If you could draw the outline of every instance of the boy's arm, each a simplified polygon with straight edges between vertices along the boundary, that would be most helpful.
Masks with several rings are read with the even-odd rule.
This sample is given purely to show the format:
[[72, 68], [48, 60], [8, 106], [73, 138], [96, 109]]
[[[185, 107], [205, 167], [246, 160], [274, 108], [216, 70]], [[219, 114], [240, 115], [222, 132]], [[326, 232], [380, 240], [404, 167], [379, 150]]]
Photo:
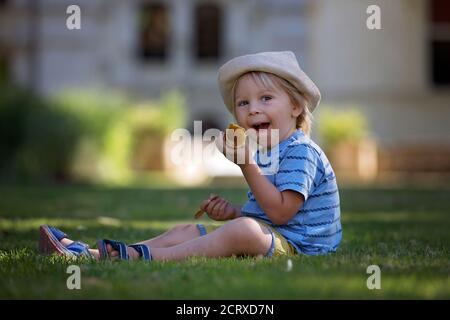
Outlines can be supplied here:
[[[237, 164], [241, 169], [246, 180], [258, 203], [272, 222], [279, 225], [287, 223], [297, 212], [304, 202], [303, 194], [290, 190], [286, 190], [281, 192], [262, 174], [260, 169], [254, 161], [249, 149], [249, 144], [245, 143], [245, 148], [238, 147], [233, 149], [229, 152], [226, 142], [226, 135], [222, 133], [222, 139], [216, 139], [216, 146], [227, 158]], [[245, 152], [244, 158], [245, 158], [244, 164], [238, 163], [238, 152]], [[236, 213], [236, 217], [241, 214], [240, 210]]]
[[304, 202], [303, 196], [298, 192], [287, 190], [281, 192], [262, 174], [260, 168], [253, 162], [250, 163], [239, 165], [248, 184], [257, 202], [273, 223], [278, 225], [285, 224], [295, 215]]

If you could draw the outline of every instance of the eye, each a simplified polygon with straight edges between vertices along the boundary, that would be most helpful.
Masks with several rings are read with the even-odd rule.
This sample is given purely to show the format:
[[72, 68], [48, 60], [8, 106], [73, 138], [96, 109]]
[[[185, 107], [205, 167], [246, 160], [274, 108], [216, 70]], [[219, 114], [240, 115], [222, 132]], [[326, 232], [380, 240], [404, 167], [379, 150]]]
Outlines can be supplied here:
[[273, 98], [271, 96], [265, 95], [263, 97], [262, 95], [262, 99], [261, 97], [262, 101], [264, 101], [265, 102], [270, 100]]
[[244, 100], [240, 101], [237, 103], [237, 106], [244, 106], [249, 103], [247, 102], [249, 101]]

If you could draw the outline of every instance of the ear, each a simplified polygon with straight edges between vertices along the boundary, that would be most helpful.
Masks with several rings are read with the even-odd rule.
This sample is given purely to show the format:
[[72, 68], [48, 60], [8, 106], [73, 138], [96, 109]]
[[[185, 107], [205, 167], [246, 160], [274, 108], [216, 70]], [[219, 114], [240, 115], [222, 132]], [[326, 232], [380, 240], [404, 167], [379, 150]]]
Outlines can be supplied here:
[[301, 115], [301, 114], [303, 110], [304, 106], [303, 106], [298, 103], [292, 105], [292, 109], [291, 114], [293, 118], [296, 118]]

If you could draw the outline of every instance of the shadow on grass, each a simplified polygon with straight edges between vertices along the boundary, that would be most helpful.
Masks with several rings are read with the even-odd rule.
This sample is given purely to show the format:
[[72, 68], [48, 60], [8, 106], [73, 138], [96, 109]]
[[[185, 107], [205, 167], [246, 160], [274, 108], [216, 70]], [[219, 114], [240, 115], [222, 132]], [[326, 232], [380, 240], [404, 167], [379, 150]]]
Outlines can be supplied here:
[[[192, 258], [182, 262], [104, 262], [76, 261], [82, 271], [82, 290], [67, 290], [67, 266], [74, 263], [55, 256], [42, 256], [37, 253], [38, 227], [42, 224], [54, 225], [67, 232], [70, 237], [94, 245], [98, 238], [110, 238], [132, 243], [158, 235], [178, 223], [195, 222], [192, 217], [199, 203], [212, 192], [220, 194], [234, 202], [241, 203], [245, 200], [245, 190], [221, 189], [216, 190], [198, 189], [179, 190], [67, 188], [31, 188], [1, 187], [0, 204], [0, 298], [14, 299], [19, 298], [50, 299], [58, 298], [79, 299], [83, 298], [118, 299], [306, 299], [350, 298], [354, 299], [403, 298], [433, 299], [450, 297], [449, 263], [450, 223], [449, 190], [341, 190], [342, 206], [343, 241], [337, 253], [328, 256], [314, 257], [299, 255], [291, 257], [292, 269], [287, 268], [287, 257], [268, 259], [236, 258], [218, 259]], [[373, 264], [379, 265], [382, 271], [382, 290], [368, 291], [366, 267]]]

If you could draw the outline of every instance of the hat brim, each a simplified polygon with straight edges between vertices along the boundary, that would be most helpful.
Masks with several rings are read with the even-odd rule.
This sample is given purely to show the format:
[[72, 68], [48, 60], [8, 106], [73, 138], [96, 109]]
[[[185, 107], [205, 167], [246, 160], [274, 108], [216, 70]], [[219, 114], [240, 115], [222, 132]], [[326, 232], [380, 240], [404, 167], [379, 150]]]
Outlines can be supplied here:
[[319, 89], [309, 77], [301, 69], [293, 52], [288, 51], [282, 52], [266, 52], [241, 56], [233, 59], [224, 64], [219, 70], [218, 77], [220, 91], [225, 104], [229, 111], [234, 115], [234, 88], [237, 80], [246, 73], [254, 71], [265, 72], [273, 74], [281, 78], [286, 80], [290, 83], [306, 98], [310, 112], [313, 112], [320, 102], [321, 96]]

